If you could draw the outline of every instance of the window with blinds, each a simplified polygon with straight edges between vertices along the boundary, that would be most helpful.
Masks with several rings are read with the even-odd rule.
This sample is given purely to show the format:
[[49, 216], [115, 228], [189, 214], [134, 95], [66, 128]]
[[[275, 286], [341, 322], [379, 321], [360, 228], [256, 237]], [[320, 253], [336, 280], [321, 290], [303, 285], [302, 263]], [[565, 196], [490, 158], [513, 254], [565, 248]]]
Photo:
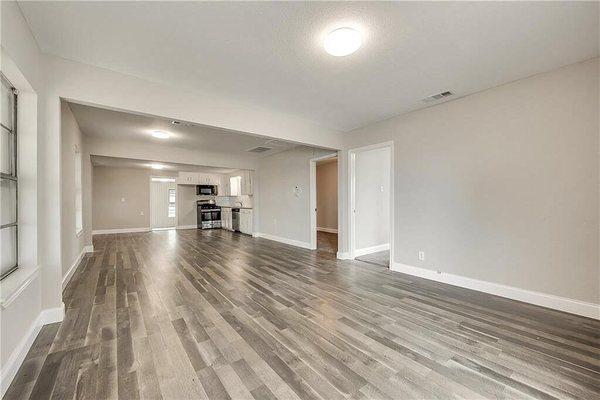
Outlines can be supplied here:
[[17, 109], [17, 91], [4, 76], [0, 74], [1, 85], [0, 124], [0, 238], [0, 279], [6, 277], [17, 268], [18, 262], [18, 211], [17, 207], [18, 197], [17, 156], [17, 125], [16, 121]]

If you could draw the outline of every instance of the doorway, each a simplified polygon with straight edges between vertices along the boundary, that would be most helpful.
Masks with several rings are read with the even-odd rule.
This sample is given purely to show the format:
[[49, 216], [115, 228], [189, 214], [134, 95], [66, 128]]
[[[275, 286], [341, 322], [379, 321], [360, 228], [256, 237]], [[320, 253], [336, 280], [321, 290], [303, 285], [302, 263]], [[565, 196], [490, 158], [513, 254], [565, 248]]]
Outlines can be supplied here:
[[177, 209], [176, 204], [177, 198], [177, 190], [175, 178], [159, 177], [150, 177], [150, 227], [152, 230], [171, 229], [175, 229], [177, 222]]
[[335, 258], [338, 248], [338, 160], [336, 153], [320, 157], [311, 160], [310, 198], [311, 204], [311, 248], [322, 252], [331, 253]]
[[393, 221], [393, 142], [379, 144], [351, 150], [349, 154], [350, 218], [350, 256], [355, 259], [388, 268], [393, 257]]

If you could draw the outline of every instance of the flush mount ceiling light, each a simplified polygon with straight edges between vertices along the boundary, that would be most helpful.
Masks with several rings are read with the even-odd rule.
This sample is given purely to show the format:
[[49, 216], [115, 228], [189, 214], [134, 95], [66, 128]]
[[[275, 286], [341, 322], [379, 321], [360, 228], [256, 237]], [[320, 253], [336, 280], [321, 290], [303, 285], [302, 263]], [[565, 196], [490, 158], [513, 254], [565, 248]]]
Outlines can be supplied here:
[[154, 130], [152, 133], [152, 136], [159, 139], [166, 139], [170, 137], [170, 134], [166, 132], [158, 130]]
[[165, 166], [160, 164], [150, 164], [150, 166], [153, 170], [154, 169], [160, 170], [165, 168]]
[[345, 56], [353, 53], [361, 47], [362, 43], [362, 34], [357, 30], [347, 27], [342, 27], [334, 30], [327, 35], [324, 42], [324, 48], [327, 53], [334, 56]]

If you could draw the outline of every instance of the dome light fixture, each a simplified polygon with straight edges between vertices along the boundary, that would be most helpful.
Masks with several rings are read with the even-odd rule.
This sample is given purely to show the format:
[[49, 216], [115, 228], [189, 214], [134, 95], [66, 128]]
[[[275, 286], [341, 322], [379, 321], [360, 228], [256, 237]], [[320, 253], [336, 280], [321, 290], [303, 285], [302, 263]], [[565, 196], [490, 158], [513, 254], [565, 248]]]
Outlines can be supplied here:
[[351, 54], [358, 50], [362, 44], [362, 34], [358, 30], [348, 27], [342, 27], [332, 31], [325, 37], [324, 46], [325, 51], [331, 55], [339, 57]]
[[168, 139], [170, 136], [170, 134], [166, 132], [158, 130], [155, 130], [152, 132], [152, 136], [159, 139]]

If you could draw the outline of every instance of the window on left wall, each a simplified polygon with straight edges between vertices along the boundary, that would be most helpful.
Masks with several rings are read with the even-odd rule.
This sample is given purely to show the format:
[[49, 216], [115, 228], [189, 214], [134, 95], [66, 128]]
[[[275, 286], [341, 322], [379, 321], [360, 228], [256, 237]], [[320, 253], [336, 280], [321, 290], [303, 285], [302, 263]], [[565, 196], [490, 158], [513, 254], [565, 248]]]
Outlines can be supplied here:
[[0, 109], [1, 113], [0, 128], [0, 201], [1, 205], [0, 210], [0, 279], [4, 278], [17, 269], [18, 263], [18, 186], [17, 163], [17, 91], [4, 76], [0, 73], [1, 87], [1, 102]]
[[76, 145], [74, 148], [74, 174], [75, 180], [74, 184], [75, 190], [75, 227], [76, 235], [78, 236], [82, 233], [83, 229], [83, 220], [82, 197], [82, 157], [80, 149]]

